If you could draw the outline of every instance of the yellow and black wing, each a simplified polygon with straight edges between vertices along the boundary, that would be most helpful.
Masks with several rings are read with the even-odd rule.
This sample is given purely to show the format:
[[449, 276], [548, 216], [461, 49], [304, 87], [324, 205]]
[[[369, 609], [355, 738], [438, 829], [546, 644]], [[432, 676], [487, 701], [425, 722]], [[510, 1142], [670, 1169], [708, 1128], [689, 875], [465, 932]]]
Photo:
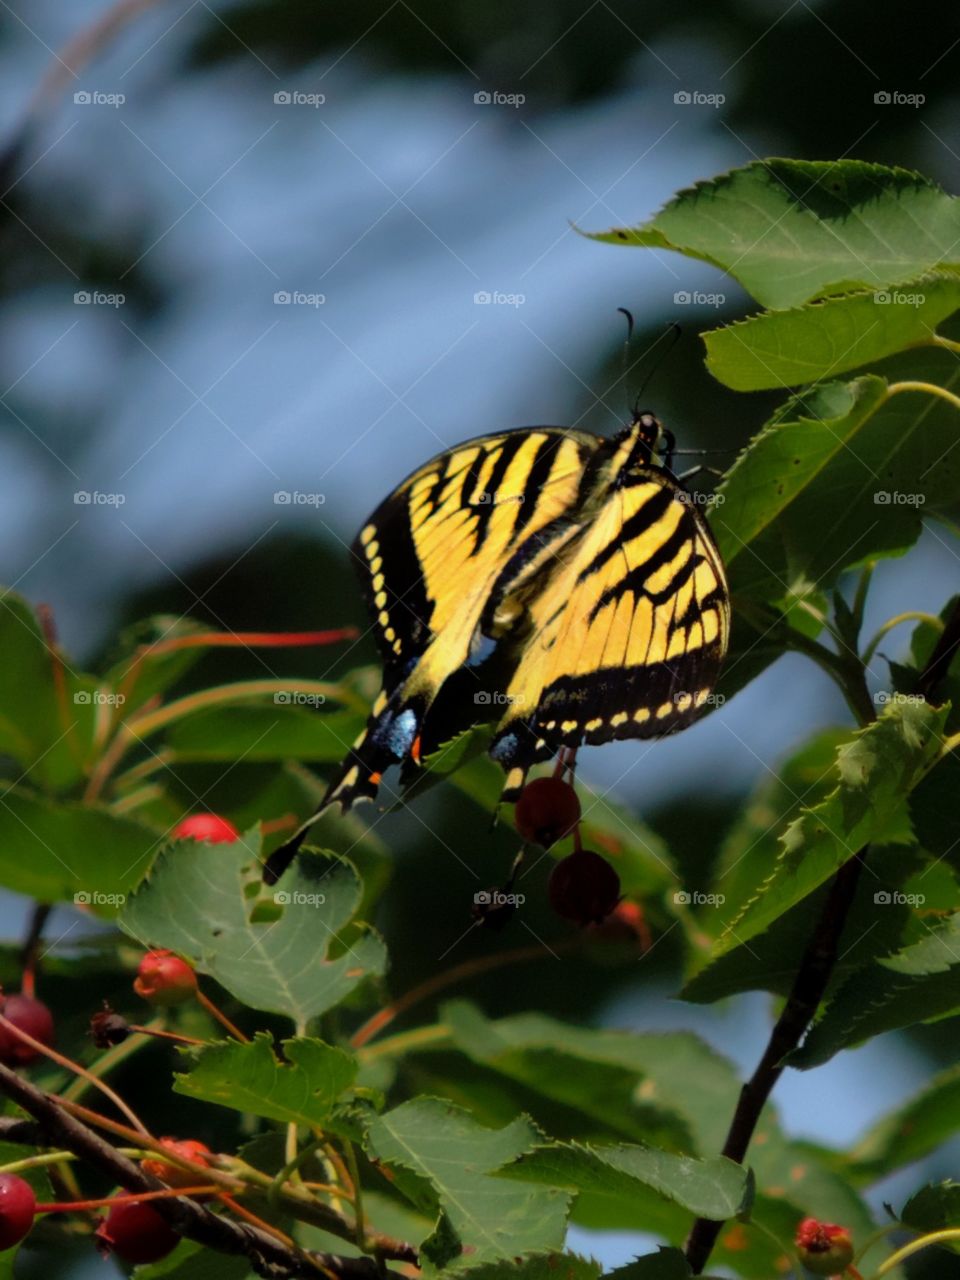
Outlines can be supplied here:
[[730, 621], [729, 600], [724, 570], [709, 529], [686, 490], [665, 467], [633, 466], [611, 487], [594, 517], [562, 551], [530, 608], [530, 630], [506, 692], [506, 707], [490, 753], [509, 771], [505, 799], [513, 797], [531, 763], [550, 757], [562, 746], [603, 743], [612, 739], [658, 737], [687, 726], [701, 711], [713, 689], [727, 647]]
[[443, 729], [466, 728], [474, 719], [469, 687], [478, 639], [507, 633], [513, 621], [509, 608], [490, 618], [490, 603], [498, 594], [497, 583], [523, 577], [527, 561], [543, 556], [556, 537], [565, 537], [593, 456], [603, 442], [592, 435], [559, 428], [529, 428], [482, 437], [442, 453], [413, 473], [379, 506], [360, 531], [353, 547], [384, 664], [384, 685], [363, 735], [357, 740], [323, 803], [338, 801], [346, 808], [358, 795], [374, 796], [383, 770], [396, 762], [419, 756], [438, 742], [425, 740], [425, 720], [441, 689], [456, 673], [461, 683], [457, 696], [443, 699], [456, 716], [443, 719]]

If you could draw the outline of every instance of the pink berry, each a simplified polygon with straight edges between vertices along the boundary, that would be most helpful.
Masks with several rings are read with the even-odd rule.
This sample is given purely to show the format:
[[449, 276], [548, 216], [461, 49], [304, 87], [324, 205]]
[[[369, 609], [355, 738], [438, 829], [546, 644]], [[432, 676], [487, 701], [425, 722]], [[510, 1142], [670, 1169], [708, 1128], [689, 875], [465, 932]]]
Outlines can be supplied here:
[[240, 833], [228, 819], [215, 814], [203, 813], [191, 815], [183, 819], [172, 831], [173, 837], [179, 839], [192, 839], [208, 843], [224, 843], [233, 842], [239, 839]]
[[155, 1006], [166, 1007], [182, 1003], [194, 996], [197, 989], [196, 975], [192, 967], [169, 950], [162, 949], [149, 952], [142, 958], [134, 985], [135, 992]]

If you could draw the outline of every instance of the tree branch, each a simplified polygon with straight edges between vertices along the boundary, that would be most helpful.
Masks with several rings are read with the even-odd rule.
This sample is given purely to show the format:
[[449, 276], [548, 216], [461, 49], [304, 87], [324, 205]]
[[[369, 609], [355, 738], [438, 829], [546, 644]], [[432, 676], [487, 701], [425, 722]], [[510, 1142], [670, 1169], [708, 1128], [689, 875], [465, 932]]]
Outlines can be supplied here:
[[[152, 1207], [181, 1235], [225, 1254], [246, 1256], [254, 1273], [270, 1280], [293, 1280], [302, 1276], [315, 1280], [323, 1272], [343, 1280], [380, 1280], [383, 1274], [376, 1260], [367, 1257], [349, 1258], [322, 1252], [293, 1249], [257, 1227], [215, 1213], [187, 1197], [152, 1200]], [[70, 1151], [132, 1192], [164, 1190], [164, 1184], [144, 1171], [93, 1130], [59, 1106], [56, 1098], [45, 1093], [0, 1063], [0, 1089], [34, 1118], [35, 1124], [26, 1121], [3, 1119], [0, 1123], [0, 1137], [10, 1141], [46, 1141]]]
[[[824, 995], [837, 959], [839, 943], [857, 888], [867, 852], [864, 848], [841, 867], [835, 877], [816, 928], [802, 959], [789, 997], [772, 1031], [766, 1048], [751, 1078], [743, 1086], [722, 1153], [738, 1163], [742, 1163], [764, 1107], [784, 1068], [784, 1058], [798, 1046]], [[707, 1262], [723, 1223], [701, 1218], [695, 1222], [686, 1244], [686, 1256], [694, 1274], [699, 1275]]]

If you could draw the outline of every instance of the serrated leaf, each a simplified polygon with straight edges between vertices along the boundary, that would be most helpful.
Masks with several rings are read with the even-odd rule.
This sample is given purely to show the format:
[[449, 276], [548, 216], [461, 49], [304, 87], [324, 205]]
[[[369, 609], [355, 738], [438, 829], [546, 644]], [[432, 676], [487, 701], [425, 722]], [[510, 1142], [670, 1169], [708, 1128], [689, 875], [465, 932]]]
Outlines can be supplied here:
[[233, 844], [176, 846], [161, 853], [148, 878], [129, 899], [119, 921], [122, 928], [144, 946], [167, 947], [184, 956], [249, 1007], [289, 1015], [299, 1026], [340, 1002], [366, 978], [384, 973], [386, 953], [380, 937], [368, 928], [351, 924], [363, 890], [352, 863], [332, 855], [308, 849], [298, 856], [276, 891], [263, 891], [260, 836], [255, 830]]
[[929, 343], [938, 326], [960, 307], [960, 276], [932, 274], [888, 290], [877, 290], [834, 297], [788, 310], [769, 311], [702, 334], [707, 353], [707, 368], [721, 383], [739, 391], [786, 388], [836, 378], [839, 374], [871, 364], [915, 345]]
[[881, 843], [914, 787], [939, 758], [946, 710], [932, 708], [922, 702], [897, 702], [887, 706], [882, 716], [838, 750], [834, 771], [836, 786], [827, 799], [812, 807], [805, 807], [783, 834], [777, 860], [754, 894], [716, 942], [715, 955], [721, 955], [751, 940], [833, 875], [846, 861], [875, 839]]
[[520, 1259], [489, 1263], [460, 1270], [459, 1275], [470, 1280], [598, 1280], [603, 1270], [598, 1262], [573, 1253], [536, 1253]]
[[853, 974], [836, 993], [818, 1022], [814, 1024], [802, 1046], [789, 1059], [791, 1065], [804, 1069], [825, 1063], [838, 1052], [884, 1032], [960, 1014], [960, 913], [933, 926], [925, 925], [927, 933], [920, 941]]
[[924, 1089], [874, 1125], [849, 1153], [849, 1165], [857, 1175], [874, 1181], [897, 1169], [921, 1159], [960, 1131], [960, 1066], [954, 1066], [936, 1075]]
[[561, 1191], [536, 1187], [520, 1188], [491, 1173], [535, 1146], [541, 1136], [523, 1116], [498, 1131], [482, 1127], [467, 1111], [435, 1099], [417, 1098], [373, 1120], [367, 1130], [367, 1155], [388, 1167], [408, 1171], [428, 1187], [460, 1243], [463, 1262], [472, 1264], [510, 1258], [530, 1252], [561, 1249], [565, 1232], [568, 1197]]
[[501, 1170], [501, 1176], [619, 1200], [633, 1198], [639, 1186], [651, 1189], [697, 1216], [723, 1221], [740, 1213], [750, 1201], [749, 1173], [740, 1165], [723, 1157], [700, 1159], [639, 1145], [617, 1144], [592, 1147], [579, 1144], [550, 1143], [540, 1145]]
[[285, 1062], [278, 1061], [270, 1035], [259, 1032], [251, 1042], [216, 1044], [199, 1051], [189, 1071], [175, 1075], [174, 1091], [188, 1096], [282, 1123], [318, 1127], [325, 1122], [338, 1098], [353, 1084], [357, 1068], [355, 1059], [344, 1051], [312, 1038], [299, 1038], [282, 1041]]
[[790, 307], [824, 295], [848, 292], [855, 287], [881, 289], [889, 284], [913, 279], [932, 269], [960, 265], [960, 203], [930, 180], [904, 170], [850, 160], [829, 162], [768, 159], [739, 168], [680, 192], [650, 220], [638, 227], [591, 234], [591, 238], [609, 243], [671, 249], [726, 270], [766, 307]]
[[118, 912], [125, 896], [146, 873], [159, 842], [157, 832], [133, 820], [103, 808], [73, 803], [59, 803], [13, 786], [4, 793], [0, 807], [0, 844], [4, 851], [0, 863], [0, 884], [45, 903], [72, 902], [98, 915], [113, 916]]

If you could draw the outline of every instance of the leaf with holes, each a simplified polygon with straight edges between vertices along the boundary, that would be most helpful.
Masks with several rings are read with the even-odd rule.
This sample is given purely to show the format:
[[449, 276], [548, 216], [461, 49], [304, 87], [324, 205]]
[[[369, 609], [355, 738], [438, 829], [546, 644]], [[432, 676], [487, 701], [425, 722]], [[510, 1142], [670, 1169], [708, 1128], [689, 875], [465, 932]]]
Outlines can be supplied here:
[[167, 947], [182, 955], [252, 1008], [289, 1015], [300, 1026], [344, 1000], [364, 979], [384, 973], [387, 958], [381, 938], [368, 927], [352, 922], [363, 889], [352, 863], [330, 854], [309, 850], [299, 854], [277, 890], [264, 897], [260, 837], [255, 830], [233, 844], [174, 846], [161, 853], [149, 876], [127, 903], [120, 919], [121, 927], [144, 946]]

